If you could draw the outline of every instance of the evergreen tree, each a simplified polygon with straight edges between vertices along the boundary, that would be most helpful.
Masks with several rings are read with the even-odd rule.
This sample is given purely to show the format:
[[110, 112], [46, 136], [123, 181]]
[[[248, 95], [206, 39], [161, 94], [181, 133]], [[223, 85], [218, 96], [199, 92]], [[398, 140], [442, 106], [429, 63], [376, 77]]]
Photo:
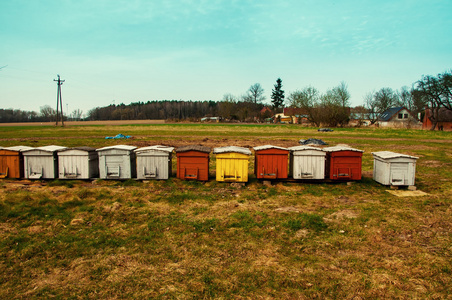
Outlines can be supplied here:
[[273, 107], [277, 109], [278, 108], [283, 106], [284, 100], [284, 90], [282, 90], [282, 81], [279, 77], [276, 81], [276, 84], [274, 85], [274, 89], [272, 89], [271, 101], [273, 105]]

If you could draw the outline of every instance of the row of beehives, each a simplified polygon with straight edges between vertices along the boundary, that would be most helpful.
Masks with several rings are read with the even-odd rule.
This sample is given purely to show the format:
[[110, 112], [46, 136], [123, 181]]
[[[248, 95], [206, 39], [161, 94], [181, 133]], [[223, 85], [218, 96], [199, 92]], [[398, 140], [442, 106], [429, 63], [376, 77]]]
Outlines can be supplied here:
[[[88, 179], [92, 178], [111, 179], [168, 179], [172, 173], [172, 152], [175, 148], [158, 145], [141, 148], [125, 145], [118, 145], [96, 149], [88, 147], [69, 148], [58, 146], [47, 146], [35, 148], [23, 146], [0, 148], [0, 176], [4, 178], [53, 179]], [[258, 179], [266, 180], [302, 179], [361, 180], [362, 150], [345, 147], [337, 147], [320, 148], [308, 146], [299, 146], [288, 148], [266, 145], [253, 148], [255, 152], [255, 174]], [[385, 151], [374, 153], [374, 180], [386, 185], [414, 185], [415, 167], [416, 157]], [[216, 156], [216, 180], [222, 182], [248, 182], [248, 165], [251, 152], [248, 148], [230, 146], [214, 148], [213, 152]], [[177, 157], [177, 177], [184, 180], [194, 180], [207, 181], [209, 177], [209, 162], [211, 149], [205, 146], [191, 145], [175, 149]]]

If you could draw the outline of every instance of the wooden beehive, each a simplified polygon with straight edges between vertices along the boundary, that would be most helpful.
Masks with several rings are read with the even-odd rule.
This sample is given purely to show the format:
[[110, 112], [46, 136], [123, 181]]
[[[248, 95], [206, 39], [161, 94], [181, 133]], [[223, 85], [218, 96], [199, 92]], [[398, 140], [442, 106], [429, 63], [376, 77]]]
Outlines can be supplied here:
[[127, 145], [116, 145], [101, 148], [96, 150], [99, 156], [99, 177], [102, 179], [130, 179], [136, 177], [136, 162], [134, 150], [138, 147]]
[[24, 158], [24, 177], [30, 179], [54, 179], [58, 177], [58, 161], [57, 152], [67, 148], [66, 147], [51, 145], [49, 146], [44, 146], [22, 151]]
[[251, 155], [251, 151], [246, 148], [233, 146], [224, 147], [214, 148], [213, 154], [216, 154], [216, 180], [220, 182], [248, 182], [248, 174], [249, 156]]
[[23, 155], [21, 151], [34, 149], [32, 147], [22, 146], [16, 146], [12, 147], [0, 148], [0, 178], [20, 178], [24, 177], [24, 166]]
[[320, 180], [325, 178], [325, 166], [326, 152], [320, 148], [309, 146], [296, 146], [290, 148], [290, 176], [296, 179], [307, 179]]
[[265, 145], [252, 148], [255, 150], [255, 160], [254, 173], [258, 179], [286, 179], [288, 176], [288, 160], [289, 150], [286, 148], [269, 145]]
[[168, 179], [171, 175], [172, 171], [172, 155], [173, 147], [169, 147], [158, 145], [153, 146], [145, 147], [134, 150], [136, 154], [137, 164], [137, 179], [159, 179], [164, 180]]
[[323, 148], [323, 150], [327, 153], [326, 166], [327, 178], [334, 180], [360, 180], [362, 176], [362, 154], [364, 151], [348, 147], [338, 146], [333, 147]]
[[58, 177], [62, 179], [84, 179], [97, 178], [99, 175], [99, 168], [98, 155], [95, 148], [87, 147], [77, 147], [73, 148], [69, 148], [58, 151]]
[[209, 155], [212, 150], [208, 147], [197, 145], [188, 145], [176, 149], [177, 163], [177, 178], [184, 180], [192, 180], [207, 181], [209, 176]]
[[372, 154], [374, 158], [373, 179], [378, 182], [384, 185], [403, 186], [413, 186], [415, 183], [415, 179], [416, 161], [418, 157], [386, 151], [379, 152], [373, 152]]

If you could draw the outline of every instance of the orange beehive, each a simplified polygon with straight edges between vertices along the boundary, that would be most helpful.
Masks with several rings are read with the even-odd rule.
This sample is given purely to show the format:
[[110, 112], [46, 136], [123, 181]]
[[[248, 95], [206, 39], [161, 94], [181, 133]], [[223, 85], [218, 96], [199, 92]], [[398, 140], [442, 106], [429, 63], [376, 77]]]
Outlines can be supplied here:
[[347, 147], [334, 146], [322, 149], [327, 152], [326, 169], [327, 175], [326, 177], [332, 180], [361, 180], [362, 172], [362, 155], [364, 151]]
[[176, 149], [177, 165], [177, 177], [183, 180], [192, 180], [207, 181], [209, 176], [209, 155], [212, 150], [208, 147], [196, 145], [191, 145], [182, 147]]
[[20, 150], [32, 149], [31, 147], [23, 146], [15, 146], [17, 147], [0, 148], [0, 178], [22, 178], [23, 176], [24, 168], [23, 157]]
[[284, 179], [288, 178], [288, 158], [289, 150], [285, 148], [269, 145], [254, 147], [255, 153], [255, 174], [258, 179]]

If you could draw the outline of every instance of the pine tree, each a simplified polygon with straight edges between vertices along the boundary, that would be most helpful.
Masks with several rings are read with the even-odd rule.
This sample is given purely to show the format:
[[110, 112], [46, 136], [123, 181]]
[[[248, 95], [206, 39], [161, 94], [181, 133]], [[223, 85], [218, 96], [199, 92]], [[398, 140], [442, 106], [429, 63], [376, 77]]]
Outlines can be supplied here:
[[277, 109], [278, 108], [282, 106], [283, 106], [284, 100], [284, 90], [282, 90], [282, 81], [279, 77], [276, 81], [276, 84], [274, 85], [274, 89], [272, 89], [271, 102], [272, 100], [273, 107]]

